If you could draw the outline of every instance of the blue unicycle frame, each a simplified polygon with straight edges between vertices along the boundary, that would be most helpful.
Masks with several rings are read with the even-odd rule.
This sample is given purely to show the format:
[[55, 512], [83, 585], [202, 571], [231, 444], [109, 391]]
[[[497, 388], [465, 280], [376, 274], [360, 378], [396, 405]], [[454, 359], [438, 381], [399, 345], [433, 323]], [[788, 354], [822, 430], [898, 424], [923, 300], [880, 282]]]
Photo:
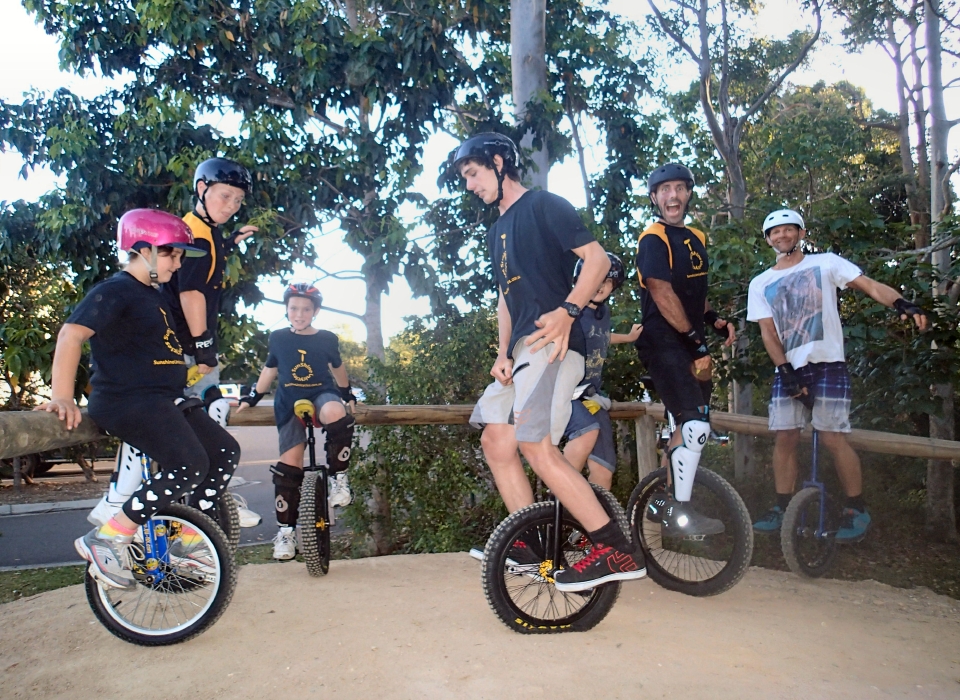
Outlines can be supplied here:
[[[156, 586], [166, 578], [165, 567], [160, 567], [160, 563], [169, 565], [169, 551], [166, 525], [162, 520], [151, 518], [144, 523], [140, 528], [144, 544], [144, 569], [150, 586]], [[143, 484], [152, 478], [152, 460], [141, 451], [140, 456]]]
[[[819, 458], [819, 452], [818, 448], [819, 438], [819, 432], [814, 428], [812, 428], [812, 447], [810, 479], [803, 482], [803, 488], [816, 488], [820, 493], [819, 506], [819, 520], [815, 531], [814, 536], [818, 538], [825, 538], [834, 536], [836, 531], [828, 531], [826, 525], [826, 510], [827, 498], [826, 485], [818, 478]], [[801, 521], [802, 526], [807, 524]]]

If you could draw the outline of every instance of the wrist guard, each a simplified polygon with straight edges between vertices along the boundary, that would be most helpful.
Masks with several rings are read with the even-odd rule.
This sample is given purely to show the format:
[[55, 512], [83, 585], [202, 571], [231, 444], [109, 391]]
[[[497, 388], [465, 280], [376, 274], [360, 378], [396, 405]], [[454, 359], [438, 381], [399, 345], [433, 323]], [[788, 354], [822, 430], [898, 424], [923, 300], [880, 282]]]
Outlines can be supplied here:
[[248, 406], [253, 407], [257, 405], [261, 399], [270, 392], [265, 392], [261, 393], [256, 390], [256, 385], [254, 384], [246, 395], [240, 398], [238, 403], [246, 403]]
[[799, 401], [804, 405], [812, 409], [814, 401], [812, 395], [808, 393], [804, 393], [805, 386], [800, 377], [791, 363], [787, 362], [777, 367], [783, 389], [790, 397]]
[[715, 334], [725, 339], [729, 337], [726, 325], [720, 328], [715, 327], [715, 323], [718, 321], [723, 320], [715, 310], [712, 309], [704, 313], [704, 319], [705, 325], [709, 327]]
[[703, 338], [695, 329], [692, 329], [682, 335], [686, 345], [695, 360], [709, 355], [709, 351]]
[[212, 331], [208, 329], [202, 335], [193, 337], [194, 353], [194, 357], [198, 365], [201, 364], [213, 367], [217, 367], [217, 354], [214, 349], [214, 339]]
[[916, 304], [901, 297], [894, 301], [893, 306], [899, 316], [906, 316], [908, 321], [915, 315], [926, 316], [925, 312]]
[[356, 397], [354, 394], [350, 385], [344, 387], [338, 387], [341, 399], [346, 403], [355, 402], [357, 401]]

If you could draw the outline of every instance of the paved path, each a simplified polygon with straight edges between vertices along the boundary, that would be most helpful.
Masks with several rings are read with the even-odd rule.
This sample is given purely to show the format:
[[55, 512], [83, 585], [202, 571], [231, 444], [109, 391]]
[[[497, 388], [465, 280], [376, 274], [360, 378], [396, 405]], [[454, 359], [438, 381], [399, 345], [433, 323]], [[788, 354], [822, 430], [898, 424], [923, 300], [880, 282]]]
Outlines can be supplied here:
[[753, 569], [730, 592], [701, 600], [665, 591], [648, 580], [626, 584], [614, 609], [592, 632], [524, 637], [507, 630], [489, 610], [482, 591], [477, 563], [464, 554], [398, 556], [333, 562], [328, 576], [310, 579], [301, 563], [242, 566], [235, 598], [222, 618], [208, 632], [183, 645], [154, 649], [132, 646], [113, 637], [96, 622], [79, 585], [0, 606], [0, 698], [119, 698], [128, 696], [140, 678], [158, 679], [151, 691], [166, 698], [335, 698], [391, 700], [506, 698], [565, 700], [680, 698], [789, 699], [933, 698], [955, 700], [960, 696], [960, 603], [922, 590], [903, 591], [872, 582], [806, 581], [787, 573]]

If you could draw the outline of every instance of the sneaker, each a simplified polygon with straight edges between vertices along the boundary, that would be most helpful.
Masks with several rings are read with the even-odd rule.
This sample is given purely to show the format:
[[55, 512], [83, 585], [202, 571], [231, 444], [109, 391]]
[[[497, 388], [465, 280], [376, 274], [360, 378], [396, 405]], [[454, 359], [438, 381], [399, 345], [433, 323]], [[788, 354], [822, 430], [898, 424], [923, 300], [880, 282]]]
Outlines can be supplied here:
[[283, 561], [294, 559], [296, 555], [296, 538], [293, 526], [281, 526], [273, 541], [274, 547], [273, 558]]
[[864, 539], [871, 524], [871, 517], [866, 510], [860, 511], [853, 508], [844, 508], [842, 513], [840, 527], [835, 537], [836, 542], [842, 544], [856, 543]]
[[784, 513], [780, 506], [774, 506], [756, 521], [753, 525], [754, 532], [762, 534], [769, 534], [777, 532], [781, 529]]
[[242, 496], [231, 492], [227, 492], [236, 501], [239, 517], [240, 528], [250, 528], [258, 526], [261, 521], [261, 516], [253, 511], [249, 509], [246, 499]]
[[[534, 545], [525, 540], [521, 536], [513, 545], [506, 561], [507, 565], [524, 567], [531, 566], [539, 566], [543, 559], [541, 555], [537, 553], [540, 549], [539, 545]], [[479, 561], [483, 561], [484, 557], [484, 547], [474, 547], [469, 550], [469, 555], [473, 558]]]
[[668, 504], [674, 500], [663, 491], [652, 498], [646, 510], [646, 519], [651, 522], [657, 523], [661, 523], [663, 519], [663, 514]]
[[334, 477], [330, 477], [328, 481], [329, 489], [329, 495], [328, 500], [330, 508], [337, 507], [344, 507], [348, 505], [352, 502], [352, 494], [349, 487], [347, 472], [338, 472]]
[[213, 571], [215, 562], [201, 534], [192, 528], [184, 526], [175, 538], [168, 539], [168, 552], [172, 564], [195, 566], [206, 571]]
[[84, 536], [75, 540], [75, 548], [79, 555], [90, 564], [88, 572], [102, 584], [117, 588], [131, 588], [137, 583], [132, 573], [132, 563], [129, 546], [134, 538], [119, 536], [113, 538], [99, 537], [99, 528], [95, 528]]
[[103, 495], [100, 501], [88, 515], [87, 520], [92, 524], [99, 528], [111, 520], [121, 509], [124, 501], [116, 502], [109, 501], [109, 491]]
[[689, 502], [680, 502], [669, 497], [662, 512], [661, 524], [662, 528], [661, 537], [677, 537], [694, 538], [721, 534], [726, 530], [722, 521], [701, 515], [693, 508]]
[[618, 581], [639, 579], [646, 576], [645, 562], [641, 549], [636, 546], [633, 552], [623, 552], [598, 542], [583, 559], [569, 567], [556, 572], [554, 578], [556, 590], [562, 592], [578, 592], [592, 589], [602, 584]]

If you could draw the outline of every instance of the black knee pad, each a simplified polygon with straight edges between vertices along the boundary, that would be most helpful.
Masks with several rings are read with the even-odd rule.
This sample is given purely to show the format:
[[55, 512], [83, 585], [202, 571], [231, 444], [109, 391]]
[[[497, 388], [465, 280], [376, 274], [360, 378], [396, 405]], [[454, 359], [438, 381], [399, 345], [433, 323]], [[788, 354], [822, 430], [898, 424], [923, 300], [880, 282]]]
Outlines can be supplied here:
[[288, 526], [296, 526], [299, 513], [300, 489], [304, 476], [304, 470], [279, 462], [269, 468], [273, 475], [272, 480], [275, 487], [275, 507], [278, 524]]
[[327, 437], [325, 446], [329, 473], [333, 474], [347, 470], [351, 453], [355, 422], [354, 416], [347, 415], [343, 418], [324, 426]]

